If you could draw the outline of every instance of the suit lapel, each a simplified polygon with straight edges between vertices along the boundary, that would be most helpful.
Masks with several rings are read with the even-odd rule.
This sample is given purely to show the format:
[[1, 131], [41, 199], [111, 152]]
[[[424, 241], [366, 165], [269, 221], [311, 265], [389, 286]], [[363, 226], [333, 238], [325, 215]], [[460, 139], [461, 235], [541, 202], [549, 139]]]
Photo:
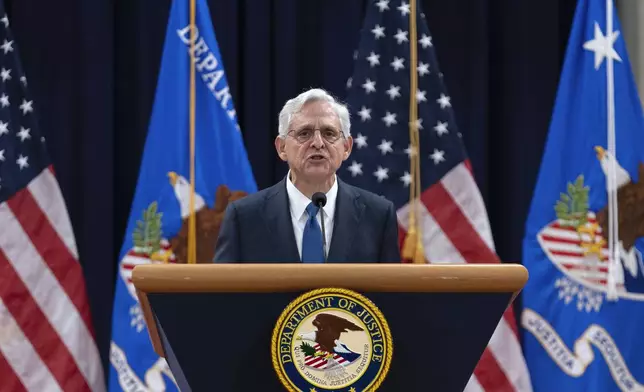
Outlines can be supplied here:
[[265, 213], [265, 222], [271, 235], [273, 240], [269, 242], [269, 246], [274, 247], [275, 252], [278, 256], [278, 260], [285, 263], [296, 262], [301, 262], [296, 242], [291, 219], [289, 202], [286, 187], [285, 178], [273, 187], [273, 191], [267, 194], [263, 210]]
[[334, 226], [330, 249], [327, 260], [332, 263], [352, 262], [348, 259], [349, 250], [352, 245], [353, 237], [357, 231], [364, 208], [364, 206], [359, 199], [359, 195], [355, 194], [352, 190], [337, 177], [338, 185], [338, 191], [334, 221]]

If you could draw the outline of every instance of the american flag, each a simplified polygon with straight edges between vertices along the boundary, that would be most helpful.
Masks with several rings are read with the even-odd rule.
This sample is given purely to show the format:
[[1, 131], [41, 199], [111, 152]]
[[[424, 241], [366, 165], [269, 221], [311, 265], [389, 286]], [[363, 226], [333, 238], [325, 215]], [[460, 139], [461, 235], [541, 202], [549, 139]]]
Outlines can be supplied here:
[[[348, 91], [347, 101], [353, 118], [354, 149], [341, 170], [341, 176], [351, 183], [387, 197], [396, 205], [402, 242], [409, 228], [410, 168], [410, 156], [415, 152], [410, 143], [409, 130], [410, 56], [410, 4], [403, 0], [370, 0], [368, 5], [358, 50], [354, 54], [354, 71], [347, 83]], [[465, 263], [498, 262], [485, 207], [473, 175], [463, 142], [455, 121], [450, 97], [445, 87], [435, 54], [431, 35], [418, 3], [416, 23], [417, 67], [417, 91], [414, 91], [418, 107], [416, 124], [419, 128], [420, 190], [420, 206], [417, 213], [425, 259], [429, 263]], [[515, 318], [511, 306], [504, 315], [480, 360], [467, 386], [466, 391], [531, 391], [531, 382], [519, 341]]]
[[0, 5], [0, 97], [0, 391], [105, 391], [105, 383], [99, 355], [93, 334], [83, 275], [70, 222], [62, 195], [46, 150], [45, 140], [38, 128], [34, 110], [34, 104], [27, 90], [27, 80], [22, 71], [17, 52], [17, 46], [9, 27], [9, 21], [2, 3]]

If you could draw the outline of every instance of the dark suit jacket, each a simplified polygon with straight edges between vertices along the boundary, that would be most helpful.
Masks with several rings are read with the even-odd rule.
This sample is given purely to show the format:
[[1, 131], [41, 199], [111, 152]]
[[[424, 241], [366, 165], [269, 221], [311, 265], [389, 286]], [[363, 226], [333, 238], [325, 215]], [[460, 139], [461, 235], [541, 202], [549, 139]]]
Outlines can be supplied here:
[[[219, 263], [234, 262], [248, 263], [257, 262], [288, 263], [301, 263], [293, 229], [285, 178], [273, 186], [235, 201], [228, 205], [220, 230], [214, 260]], [[399, 250], [397, 217], [393, 203], [383, 197], [348, 184], [336, 177], [338, 188], [333, 232], [327, 262], [334, 263], [399, 263], [401, 259]]]

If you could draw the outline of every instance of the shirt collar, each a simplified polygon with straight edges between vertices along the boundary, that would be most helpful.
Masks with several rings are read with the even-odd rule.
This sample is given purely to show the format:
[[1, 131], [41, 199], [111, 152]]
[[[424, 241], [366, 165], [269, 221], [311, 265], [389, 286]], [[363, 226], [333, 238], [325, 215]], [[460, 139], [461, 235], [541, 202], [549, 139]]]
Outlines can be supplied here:
[[[297, 189], [290, 179], [290, 169], [287, 175], [287, 182], [286, 186], [290, 204], [291, 211], [298, 220], [302, 218], [308, 205], [312, 201]], [[337, 176], [334, 175], [334, 182], [330, 190], [326, 193], [327, 201], [325, 205], [322, 209], [326, 217], [333, 217], [335, 209], [338, 189], [338, 181]]]

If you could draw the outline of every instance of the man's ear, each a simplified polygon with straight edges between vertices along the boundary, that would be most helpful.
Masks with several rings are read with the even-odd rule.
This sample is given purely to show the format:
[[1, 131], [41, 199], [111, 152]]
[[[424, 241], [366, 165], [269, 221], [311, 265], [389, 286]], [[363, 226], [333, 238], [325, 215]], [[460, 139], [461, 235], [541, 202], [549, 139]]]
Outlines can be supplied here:
[[350, 156], [352, 149], [353, 144], [353, 140], [352, 136], [347, 137], [344, 142], [345, 151], [343, 156], [343, 160], [345, 160]]
[[275, 139], [274, 143], [276, 150], [277, 153], [280, 158], [281, 159], [286, 162], [287, 160], [287, 156], [285, 150], [285, 144], [286, 140], [278, 135]]

